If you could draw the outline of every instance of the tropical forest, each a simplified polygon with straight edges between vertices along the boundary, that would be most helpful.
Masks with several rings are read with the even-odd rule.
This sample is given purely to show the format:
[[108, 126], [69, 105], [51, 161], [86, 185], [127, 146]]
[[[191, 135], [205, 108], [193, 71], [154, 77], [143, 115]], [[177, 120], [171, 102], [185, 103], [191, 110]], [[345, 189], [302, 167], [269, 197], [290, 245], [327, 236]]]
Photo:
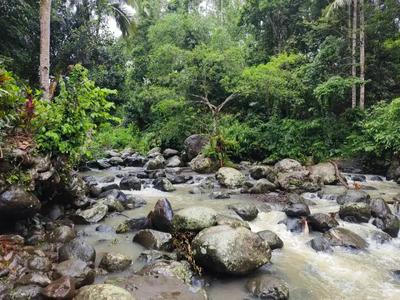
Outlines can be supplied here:
[[189, 300], [325, 300], [400, 299], [400, 11], [400, 2], [392, 0], [5, 0], [0, 0], [0, 300], [145, 300], [166, 299]]

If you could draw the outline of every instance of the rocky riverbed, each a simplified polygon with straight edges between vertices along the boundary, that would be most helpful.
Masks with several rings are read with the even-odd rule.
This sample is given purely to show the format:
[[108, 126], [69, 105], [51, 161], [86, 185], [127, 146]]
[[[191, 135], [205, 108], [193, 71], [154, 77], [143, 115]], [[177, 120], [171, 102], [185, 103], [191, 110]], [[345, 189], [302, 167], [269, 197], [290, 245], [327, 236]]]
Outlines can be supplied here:
[[[198, 136], [187, 148], [185, 156], [174, 150], [153, 149], [144, 156], [129, 149], [122, 152], [110, 151], [107, 158], [87, 163], [86, 170], [75, 176], [69, 186], [75, 192], [72, 201], [50, 201], [41, 204], [30, 194], [8, 188], [0, 194], [0, 204], [25, 196], [39, 207], [20, 204], [21, 216], [13, 228], [4, 228], [0, 240], [0, 299], [166, 299], [331, 299], [398, 299], [400, 295], [400, 243], [397, 237], [400, 225], [395, 203], [400, 189], [396, 183], [379, 176], [352, 174], [343, 174], [351, 188], [347, 189], [340, 185], [333, 166], [329, 163], [306, 168], [294, 160], [283, 160], [271, 166], [243, 162], [234, 168], [221, 168], [216, 173], [200, 174], [215, 168], [214, 164], [197, 155], [204, 141]], [[355, 183], [360, 185], [361, 189], [353, 189]], [[191, 159], [190, 167], [185, 164]]]

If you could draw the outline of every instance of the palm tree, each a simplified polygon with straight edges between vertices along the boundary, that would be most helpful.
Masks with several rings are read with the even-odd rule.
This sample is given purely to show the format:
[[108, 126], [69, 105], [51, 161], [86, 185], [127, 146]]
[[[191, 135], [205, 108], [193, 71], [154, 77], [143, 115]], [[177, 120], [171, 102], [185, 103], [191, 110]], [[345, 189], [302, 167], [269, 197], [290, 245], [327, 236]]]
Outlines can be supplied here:
[[[351, 72], [353, 77], [356, 77], [356, 59], [357, 37], [357, 17], [358, 19], [357, 13], [358, 7], [357, 9], [358, 0], [336, 0], [330, 4], [330, 7], [327, 13], [326, 17], [329, 18], [333, 11], [347, 6], [351, 7], [353, 3], [353, 17], [352, 28], [349, 28], [352, 38], [352, 49], [351, 53], [352, 65], [352, 70]], [[352, 107], [354, 108], [356, 105], [357, 93], [356, 89], [356, 85], [352, 85]], [[352, 16], [349, 14], [349, 18]], [[349, 20], [349, 26], [351, 23]]]
[[45, 101], [49, 101], [49, 89], [50, 81], [49, 83], [50, 61], [50, 20], [51, 4], [52, 0], [41, 0], [40, 3], [40, 88], [43, 92], [43, 98]]
[[137, 25], [135, 20], [138, 15], [139, 11], [141, 7], [142, 1], [138, 0], [107, 0], [108, 3], [113, 13], [112, 17], [114, 18], [116, 22], [124, 37], [130, 37], [135, 35], [137, 31]]

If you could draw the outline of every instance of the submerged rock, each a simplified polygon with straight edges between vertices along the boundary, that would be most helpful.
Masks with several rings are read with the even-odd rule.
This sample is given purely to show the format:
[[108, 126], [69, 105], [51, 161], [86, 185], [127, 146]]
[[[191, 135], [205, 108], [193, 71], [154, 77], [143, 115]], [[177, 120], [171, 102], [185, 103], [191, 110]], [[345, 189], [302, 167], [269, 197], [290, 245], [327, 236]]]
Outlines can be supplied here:
[[231, 196], [227, 193], [223, 192], [213, 192], [208, 196], [212, 199], [229, 199], [230, 197]]
[[84, 287], [80, 289], [74, 300], [135, 300], [135, 298], [126, 290], [116, 286], [108, 284], [98, 284]]
[[282, 248], [284, 245], [283, 241], [281, 240], [277, 234], [269, 230], [263, 230], [256, 233], [261, 236], [265, 241], [270, 246], [271, 250]]
[[289, 218], [289, 217], [287, 218], [282, 220], [277, 223], [280, 224], [285, 224], [288, 231], [293, 232], [299, 233], [303, 231], [303, 226], [301, 220], [297, 218]]
[[243, 220], [247, 221], [251, 221], [255, 219], [258, 215], [259, 211], [256, 205], [248, 203], [239, 203], [235, 204], [229, 205], [229, 208], [235, 211]]
[[221, 167], [216, 174], [216, 177], [222, 186], [233, 189], [233, 188], [237, 188], [241, 187], [244, 183], [245, 182], [245, 178], [243, 174], [236, 170], [237, 169], [226, 167]]
[[189, 191], [190, 194], [204, 194], [205, 192], [202, 188], [198, 187], [195, 187], [190, 190]]
[[198, 265], [212, 270], [216, 272], [237, 275], [245, 275], [257, 269], [266, 263], [270, 261], [271, 255], [271, 251], [269, 245], [258, 235], [243, 227], [233, 228], [227, 225], [219, 225], [202, 230], [191, 243], [195, 260]]
[[316, 237], [308, 242], [307, 245], [308, 245], [313, 249], [318, 252], [325, 252], [329, 253], [333, 252], [332, 248], [331, 248], [329, 243], [322, 237]]
[[175, 213], [171, 221], [171, 224], [174, 231], [183, 232], [190, 231], [194, 232], [198, 232], [204, 229], [216, 225], [216, 212], [212, 208], [195, 206], [193, 207], [185, 208]]
[[331, 246], [340, 246], [352, 248], [357, 249], [366, 249], [368, 246], [367, 242], [361, 237], [357, 234], [347, 229], [341, 227], [337, 227], [337, 228], [330, 229], [329, 231], [324, 234], [324, 238], [328, 241]]
[[267, 274], [248, 281], [246, 285], [246, 290], [252, 294], [256, 297], [260, 299], [277, 300], [284, 300], [289, 299], [289, 288], [285, 281], [274, 275], [270, 274]]

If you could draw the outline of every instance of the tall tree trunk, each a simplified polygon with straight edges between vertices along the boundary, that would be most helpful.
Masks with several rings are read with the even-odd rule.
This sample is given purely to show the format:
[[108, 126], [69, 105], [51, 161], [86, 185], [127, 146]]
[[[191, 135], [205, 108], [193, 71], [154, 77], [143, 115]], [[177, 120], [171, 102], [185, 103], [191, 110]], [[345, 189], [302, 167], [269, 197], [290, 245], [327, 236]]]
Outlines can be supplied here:
[[[365, 24], [364, 11], [365, 13], [364, 4], [364, 0], [360, 0], [360, 80], [363, 81], [365, 80]], [[362, 84], [360, 88], [360, 108], [364, 109], [365, 103], [365, 84]]]
[[50, 81], [49, 83], [50, 61], [50, 26], [51, 0], [41, 0], [40, 3], [40, 88], [43, 92], [43, 100], [49, 101], [49, 89]]
[[218, 132], [218, 113], [214, 110], [212, 110], [213, 122], [213, 134], [217, 134]]
[[[352, 76], [356, 78], [356, 57], [357, 37], [357, 9], [358, 0], [353, 0], [353, 17], [352, 38]], [[352, 85], [352, 105], [353, 109], [356, 105], [357, 95], [356, 85]]]

